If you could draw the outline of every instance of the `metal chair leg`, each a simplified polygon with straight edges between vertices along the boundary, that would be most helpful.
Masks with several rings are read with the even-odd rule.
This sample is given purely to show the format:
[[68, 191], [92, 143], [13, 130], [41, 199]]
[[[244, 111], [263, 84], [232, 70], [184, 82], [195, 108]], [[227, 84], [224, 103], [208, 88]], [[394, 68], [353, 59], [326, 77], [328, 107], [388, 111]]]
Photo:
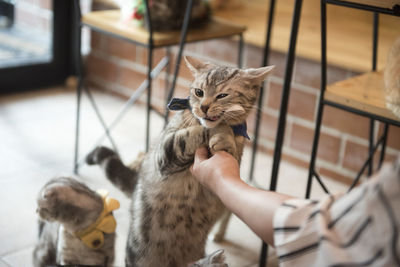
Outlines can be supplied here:
[[[167, 103], [171, 100], [174, 93], [177, 79], [179, 72], [180, 65], [183, 52], [186, 41], [186, 38], [190, 23], [190, 19], [191, 13], [193, 6], [193, 0], [189, 0], [186, 9], [181, 33], [181, 37], [179, 47], [177, 58], [175, 63], [175, 67], [173, 80], [167, 97]], [[166, 109], [164, 117], [164, 128], [167, 124], [168, 122], [169, 112], [169, 111], [170, 110]]]
[[166, 66], [165, 73], [165, 85], [164, 100], [167, 104], [168, 91], [170, 87], [170, 82], [171, 66], [171, 47], [167, 47], [166, 50], [166, 56], [168, 63]]
[[83, 81], [83, 77], [82, 62], [80, 50], [81, 44], [81, 29], [80, 22], [81, 16], [80, 12], [79, 1], [75, 0], [73, 4], [74, 30], [74, 38], [75, 44], [74, 51], [75, 71], [78, 78], [77, 89], [76, 88], [77, 93], [77, 97], [76, 120], [75, 138], [74, 159], [73, 172], [78, 175], [78, 166], [79, 148], [80, 126], [80, 116], [81, 100]]
[[[283, 88], [279, 117], [278, 126], [276, 137], [273, 161], [273, 165], [271, 175], [270, 190], [275, 192], [276, 188], [278, 175], [282, 149], [284, 139], [286, 122], [286, 118], [288, 107], [289, 98], [292, 78], [297, 40], [300, 19], [301, 9], [303, 1], [301, 0], [296, 0], [293, 15], [291, 30], [290, 41], [286, 64], [285, 77]], [[267, 245], [263, 243], [261, 254], [261, 256], [267, 256]], [[259, 267], [266, 266], [265, 258], [260, 258]]]
[[75, 174], [78, 174], [78, 165], [79, 149], [80, 121], [80, 109], [81, 105], [82, 85], [82, 78], [80, 77], [78, 78], [77, 93], [77, 99], [76, 106], [77, 104], [76, 113], [76, 121], [75, 128], [76, 126], [75, 133], [75, 142], [74, 159], [74, 163], [73, 170]]
[[146, 133], [145, 131], [146, 137], [145, 149], [146, 153], [149, 149], [150, 143], [150, 127], [151, 105], [152, 85], [152, 79], [151, 72], [152, 68], [153, 52], [153, 45], [150, 45], [148, 53], [148, 62], [147, 81], [148, 81], [147, 88], [147, 92], [146, 113]]
[[149, 1], [145, 0], [145, 7], [147, 16], [146, 17], [146, 22], [148, 26], [149, 35], [148, 46], [149, 51], [148, 52], [148, 57], [147, 80], [147, 90], [146, 113], [146, 128], [145, 133], [146, 137], [145, 144], [145, 149], [146, 153], [149, 149], [150, 139], [150, 122], [151, 104], [152, 78], [151, 73], [152, 69], [153, 53], [154, 46], [153, 41], [153, 32], [151, 18], [150, 14]]
[[[375, 121], [374, 119], [370, 119], [369, 137], [369, 153], [371, 154], [373, 150], [374, 146], [374, 141], [375, 137], [374, 133], [375, 129]], [[371, 176], [373, 172], [373, 159], [369, 161], [368, 168], [368, 176]]]
[[308, 177], [305, 197], [309, 199], [311, 192], [312, 180], [314, 176], [315, 172], [315, 163], [316, 159], [319, 140], [321, 126], [323, 113], [323, 104], [324, 94], [326, 86], [327, 77], [326, 72], [327, 67], [326, 44], [326, 29], [327, 31], [326, 23], [326, 4], [324, 0], [321, 0], [321, 90], [319, 98], [317, 114], [316, 123], [314, 134], [311, 156]]
[[382, 145], [380, 157], [378, 166], [378, 170], [380, 169], [384, 160], [386, 147], [387, 141], [387, 137], [389, 128], [389, 124], [387, 123], [385, 123], [383, 132], [384, 131], [382, 135], [383, 140]]
[[[252, 153], [250, 163], [249, 181], [251, 182], [253, 180], [255, 163], [256, 157], [257, 147], [258, 145], [259, 131], [261, 120], [262, 109], [264, 94], [264, 85], [260, 89], [257, 106], [256, 114], [256, 118], [254, 132], [254, 138], [252, 148]], [[269, 9], [267, 23], [267, 29], [265, 42], [263, 54], [262, 66], [266, 66], [269, 62], [270, 45], [272, 32], [274, 15], [275, 9], [275, 0], [270, 0], [270, 4]]]
[[[372, 71], [376, 71], [377, 63], [377, 57], [378, 41], [379, 21], [379, 15], [376, 11], [373, 14], [373, 43], [372, 64]], [[369, 152], [370, 154], [373, 150], [375, 137], [374, 139], [375, 124], [375, 120], [374, 119], [370, 119], [370, 124], [369, 145]], [[368, 176], [371, 176], [373, 172], [373, 167], [374, 163], [373, 159], [371, 159], [368, 168]]]

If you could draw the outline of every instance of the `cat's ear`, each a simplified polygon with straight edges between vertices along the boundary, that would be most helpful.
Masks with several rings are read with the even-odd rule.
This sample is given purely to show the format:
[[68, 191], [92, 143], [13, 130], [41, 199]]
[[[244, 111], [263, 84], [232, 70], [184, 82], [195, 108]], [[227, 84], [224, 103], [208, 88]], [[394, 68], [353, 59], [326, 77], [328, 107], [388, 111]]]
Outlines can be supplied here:
[[253, 68], [246, 69], [242, 71], [245, 77], [246, 77], [261, 83], [261, 82], [265, 80], [270, 72], [276, 67], [274, 66], [265, 66], [267, 67]]
[[193, 76], [194, 76], [198, 73], [210, 67], [210, 64], [208, 63], [203, 62], [199, 60], [189, 56], [185, 56], [184, 58], [187, 66], [191, 72]]

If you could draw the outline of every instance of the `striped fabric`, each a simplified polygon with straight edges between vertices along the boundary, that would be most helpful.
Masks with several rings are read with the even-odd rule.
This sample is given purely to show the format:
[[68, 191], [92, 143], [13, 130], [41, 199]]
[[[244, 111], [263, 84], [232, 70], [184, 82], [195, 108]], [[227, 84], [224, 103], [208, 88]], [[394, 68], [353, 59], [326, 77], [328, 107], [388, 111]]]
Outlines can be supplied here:
[[400, 266], [400, 158], [394, 164], [384, 166], [378, 174], [347, 194], [339, 196], [328, 196], [320, 201], [293, 199], [287, 201], [279, 208], [274, 217], [274, 230], [275, 246], [281, 266], [319, 266]]

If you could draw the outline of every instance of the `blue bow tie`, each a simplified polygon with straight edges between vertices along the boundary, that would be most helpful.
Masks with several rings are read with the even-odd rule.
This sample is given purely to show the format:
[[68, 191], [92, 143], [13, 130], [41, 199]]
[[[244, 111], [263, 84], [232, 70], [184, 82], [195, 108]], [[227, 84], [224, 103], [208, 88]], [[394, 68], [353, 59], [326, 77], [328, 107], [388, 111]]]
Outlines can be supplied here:
[[[174, 110], [174, 111], [178, 110], [191, 109], [191, 107], [189, 101], [189, 97], [187, 98], [175, 98], [171, 99], [167, 106], [169, 110]], [[250, 140], [250, 138], [247, 133], [247, 124], [245, 121], [244, 123], [237, 125], [231, 126], [232, 129], [235, 135], [239, 136], [243, 136], [246, 138]]]

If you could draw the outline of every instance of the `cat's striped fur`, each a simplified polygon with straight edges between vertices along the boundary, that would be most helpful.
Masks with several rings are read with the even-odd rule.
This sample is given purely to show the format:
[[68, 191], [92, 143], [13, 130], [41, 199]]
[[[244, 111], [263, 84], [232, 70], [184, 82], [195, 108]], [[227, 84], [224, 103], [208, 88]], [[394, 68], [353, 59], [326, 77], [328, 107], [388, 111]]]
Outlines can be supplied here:
[[190, 172], [189, 168], [193, 162], [195, 150], [203, 145], [209, 147], [211, 153], [220, 150], [228, 151], [239, 160], [242, 155], [244, 136], [234, 136], [231, 126], [245, 121], [255, 101], [261, 84], [272, 67], [256, 69], [240, 70], [235, 68], [221, 67], [199, 61], [192, 58], [186, 58], [187, 64], [195, 78], [190, 89], [190, 109], [177, 112], [150, 151], [144, 158], [141, 164], [136, 161], [136, 168], [126, 168], [114, 152], [105, 148], [98, 148], [88, 156], [88, 162], [101, 164], [106, 171], [107, 177], [125, 192], [132, 195], [132, 214], [126, 250], [126, 266], [161, 267], [185, 266], [203, 257], [207, 236], [212, 226], [225, 210], [220, 200], [207, 189], [200, 185]]

